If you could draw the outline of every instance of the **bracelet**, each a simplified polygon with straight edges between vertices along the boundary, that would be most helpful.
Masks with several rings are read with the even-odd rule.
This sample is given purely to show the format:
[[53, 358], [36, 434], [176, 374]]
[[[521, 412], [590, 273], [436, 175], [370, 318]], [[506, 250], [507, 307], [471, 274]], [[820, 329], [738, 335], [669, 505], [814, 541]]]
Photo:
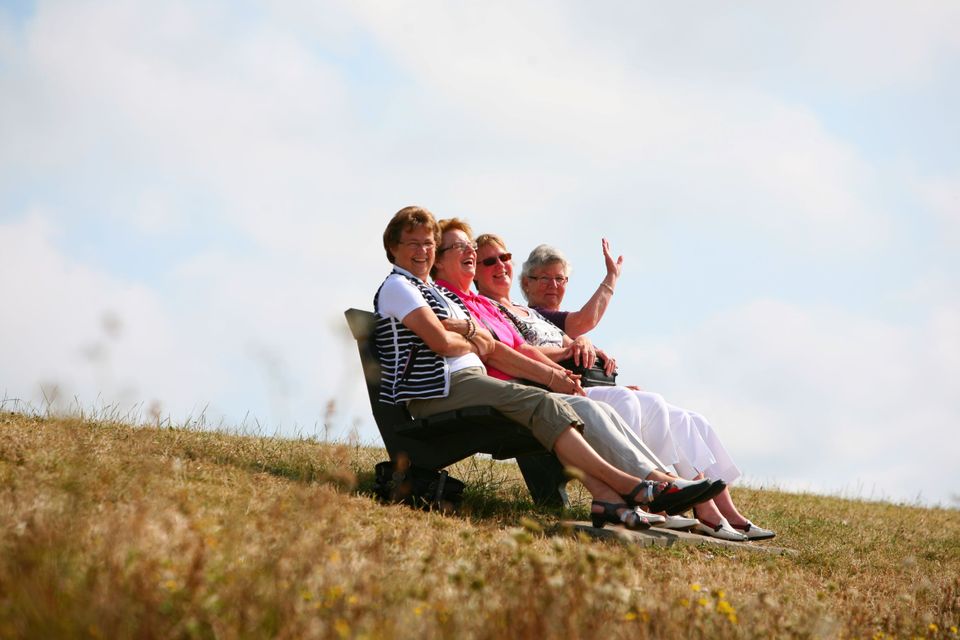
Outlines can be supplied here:
[[614, 292], [614, 288], [610, 285], [604, 281], [602, 281], [600, 286], [602, 287], [606, 287], [610, 292], [612, 295]]
[[464, 337], [469, 340], [475, 337], [477, 333], [477, 329], [476, 325], [472, 319], [472, 318], [468, 317], [467, 319], [468, 327], [467, 332]]
[[554, 379], [555, 373], [555, 369], [551, 367], [550, 376], [550, 378], [547, 384], [548, 389], [552, 386]]

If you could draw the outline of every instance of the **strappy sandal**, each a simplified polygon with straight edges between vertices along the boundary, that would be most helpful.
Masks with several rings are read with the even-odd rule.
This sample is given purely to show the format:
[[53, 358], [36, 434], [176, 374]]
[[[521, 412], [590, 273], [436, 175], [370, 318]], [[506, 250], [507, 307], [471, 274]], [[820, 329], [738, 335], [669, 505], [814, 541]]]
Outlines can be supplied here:
[[688, 484], [682, 488], [671, 482], [659, 482], [647, 480], [642, 480], [629, 494], [622, 496], [628, 506], [640, 506], [646, 510], [653, 512], [665, 512], [669, 515], [676, 515], [688, 510], [694, 505], [714, 497], [721, 492], [726, 486], [722, 480], [714, 480], [705, 479]]
[[651, 524], [649, 519], [625, 503], [611, 503], [594, 500], [591, 505], [603, 508], [603, 512], [594, 512], [591, 508], [591, 519], [594, 528], [603, 528], [606, 523], [621, 524], [628, 530], [644, 530], [650, 528]]

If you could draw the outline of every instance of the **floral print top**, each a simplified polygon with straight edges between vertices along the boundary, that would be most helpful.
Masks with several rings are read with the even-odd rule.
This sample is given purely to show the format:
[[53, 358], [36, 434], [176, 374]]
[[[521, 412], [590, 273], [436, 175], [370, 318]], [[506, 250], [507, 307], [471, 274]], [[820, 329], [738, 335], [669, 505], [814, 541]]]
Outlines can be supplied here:
[[524, 317], [512, 312], [504, 304], [496, 303], [503, 314], [513, 322], [526, 342], [535, 346], [555, 346], [562, 347], [564, 334], [559, 328], [533, 309], [522, 305], [514, 304], [517, 308], [525, 310], [528, 315]]

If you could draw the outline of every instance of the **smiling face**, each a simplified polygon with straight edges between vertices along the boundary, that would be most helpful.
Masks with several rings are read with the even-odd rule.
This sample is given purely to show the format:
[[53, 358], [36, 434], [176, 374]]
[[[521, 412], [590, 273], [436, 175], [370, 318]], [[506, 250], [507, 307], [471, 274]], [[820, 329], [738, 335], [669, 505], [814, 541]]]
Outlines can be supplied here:
[[468, 291], [476, 271], [476, 265], [477, 253], [472, 240], [465, 232], [459, 229], [451, 229], [443, 233], [441, 241], [441, 246], [437, 251], [437, 258], [435, 268], [435, 278], [449, 281], [463, 291]]
[[[513, 265], [511, 257], [505, 248], [495, 243], [491, 242], [485, 244], [478, 249], [477, 254], [476, 280], [477, 288], [480, 293], [493, 299], [502, 301], [509, 298], [513, 275]], [[493, 264], [484, 264], [485, 261]]]
[[567, 280], [566, 272], [563, 262], [552, 262], [542, 267], [538, 267], [532, 271], [529, 277], [522, 277], [522, 285], [531, 306], [545, 308], [549, 310], [559, 310], [565, 292]]
[[390, 247], [396, 265], [408, 271], [416, 277], [425, 282], [434, 263], [436, 249], [433, 231], [424, 225], [418, 225], [410, 229], [404, 229], [400, 235], [400, 242]]

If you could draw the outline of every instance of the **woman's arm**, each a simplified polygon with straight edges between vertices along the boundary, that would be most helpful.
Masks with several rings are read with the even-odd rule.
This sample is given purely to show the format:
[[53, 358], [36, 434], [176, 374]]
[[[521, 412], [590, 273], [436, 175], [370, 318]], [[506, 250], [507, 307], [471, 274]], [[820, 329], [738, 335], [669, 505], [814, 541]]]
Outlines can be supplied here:
[[469, 341], [464, 335], [446, 328], [429, 307], [420, 307], [406, 315], [402, 321], [404, 325], [419, 336], [433, 352], [443, 356], [458, 356], [474, 351], [483, 358], [493, 351], [494, 341], [491, 335], [484, 328], [478, 328], [475, 335]]
[[603, 238], [602, 243], [607, 272], [603, 280], [597, 289], [579, 311], [570, 312], [566, 318], [564, 330], [572, 338], [577, 338], [595, 328], [602, 318], [612, 298], [617, 281], [622, 271], [623, 257], [619, 256], [615, 261], [610, 251], [608, 239]]
[[498, 341], [493, 351], [487, 359], [490, 365], [511, 376], [532, 381], [547, 386], [551, 391], [575, 395], [585, 395], [577, 377], [572, 377], [563, 369], [538, 352], [535, 348], [529, 347], [538, 353], [534, 359], [503, 343]]

